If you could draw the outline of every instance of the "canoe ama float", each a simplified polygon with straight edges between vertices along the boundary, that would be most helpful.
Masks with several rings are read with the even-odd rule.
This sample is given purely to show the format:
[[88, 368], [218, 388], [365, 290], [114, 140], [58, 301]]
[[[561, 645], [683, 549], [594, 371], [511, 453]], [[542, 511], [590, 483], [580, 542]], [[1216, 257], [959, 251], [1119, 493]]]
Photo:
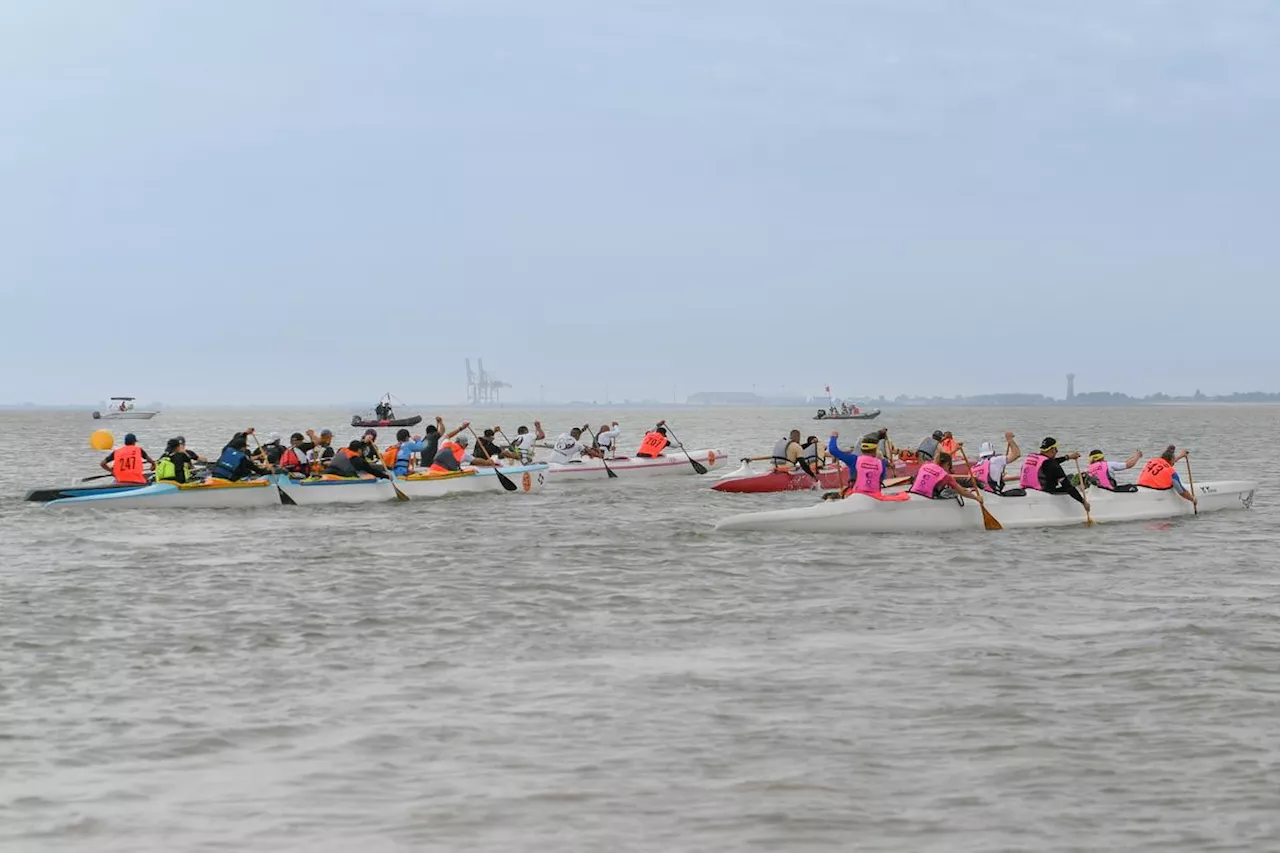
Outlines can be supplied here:
[[[906, 500], [882, 500], [860, 494], [801, 508], [742, 514], [723, 519], [716, 526], [716, 530], [819, 533], [889, 533], [948, 532], [983, 529], [983, 517], [977, 501], [935, 500], [912, 495]], [[1025, 497], [985, 496], [987, 508], [1005, 529], [1061, 527], [1085, 524], [1084, 508], [1069, 496], [1030, 491]], [[1142, 489], [1128, 494], [1091, 489], [1088, 493], [1094, 522], [1105, 523], [1166, 519], [1194, 514], [1192, 504], [1171, 491]], [[1200, 513], [1252, 507], [1256, 483], [1245, 481], [1216, 481], [1196, 485]]]
[[[579, 462], [559, 463], [549, 463], [548, 475], [555, 479], [576, 481], [609, 479], [605, 469], [605, 461], [612, 471], [620, 477], [633, 478], [663, 476], [698, 475], [685, 453], [677, 451], [651, 458], [621, 456], [605, 460], [586, 458]], [[724, 452], [715, 448], [689, 452], [689, 457], [703, 465], [708, 471], [723, 467], [726, 461]]]
[[[800, 491], [814, 488], [838, 489], [850, 483], [848, 468], [840, 462], [835, 466], [829, 465], [818, 473], [819, 477], [817, 482], [802, 471], [784, 472], [773, 471], [771, 463], [760, 469], [753, 469], [751, 460], [742, 460], [740, 467], [722, 475], [712, 489], [720, 492], [733, 493], [768, 493], [786, 491]], [[891, 464], [887, 479], [914, 475], [920, 466], [915, 462], [906, 462], [898, 458]], [[957, 462], [952, 469], [955, 474], [963, 476], [968, 473], [968, 467]]]

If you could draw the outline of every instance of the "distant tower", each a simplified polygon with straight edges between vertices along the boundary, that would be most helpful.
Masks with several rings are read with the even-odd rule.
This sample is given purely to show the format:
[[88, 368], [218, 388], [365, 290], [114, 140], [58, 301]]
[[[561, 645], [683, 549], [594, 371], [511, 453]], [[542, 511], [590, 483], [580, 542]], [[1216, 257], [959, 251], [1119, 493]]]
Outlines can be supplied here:
[[1067, 401], [1069, 402], [1073, 401], [1075, 396], [1074, 385], [1075, 373], [1069, 373], [1066, 375], [1067, 383]]

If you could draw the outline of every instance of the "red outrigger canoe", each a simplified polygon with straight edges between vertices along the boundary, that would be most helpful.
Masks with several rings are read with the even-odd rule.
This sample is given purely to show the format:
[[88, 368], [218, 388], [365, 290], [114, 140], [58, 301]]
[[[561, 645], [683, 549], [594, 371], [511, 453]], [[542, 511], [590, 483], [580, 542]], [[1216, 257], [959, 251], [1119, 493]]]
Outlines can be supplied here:
[[[743, 459], [741, 467], [722, 476], [712, 488], [717, 491], [732, 493], [766, 493], [814, 489], [839, 489], [849, 484], [849, 473], [845, 464], [829, 465], [818, 473], [817, 480], [802, 472], [775, 471], [768, 462], [766, 468], [753, 470], [749, 460]], [[896, 459], [891, 466], [888, 478], [914, 476], [919, 467], [918, 462]], [[959, 462], [953, 466], [953, 473], [960, 475], [968, 473], [968, 467]]]

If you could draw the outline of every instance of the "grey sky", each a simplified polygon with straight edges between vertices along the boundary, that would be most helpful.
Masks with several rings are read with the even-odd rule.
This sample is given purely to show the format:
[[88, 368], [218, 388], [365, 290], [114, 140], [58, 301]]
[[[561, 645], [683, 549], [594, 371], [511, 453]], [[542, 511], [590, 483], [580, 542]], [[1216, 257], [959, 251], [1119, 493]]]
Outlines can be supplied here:
[[391, 389], [404, 399], [460, 400], [464, 357], [480, 356], [524, 398], [639, 398], [715, 390], [868, 393], [1060, 392], [1067, 369], [1079, 374], [1076, 388], [1168, 393], [1280, 388], [1274, 373], [1280, 130], [1280, 8], [1273, 0], [1032, 3], [933, 0], [629, 2], [52, 2], [0, 4], [0, 275], [8, 300], [0, 400], [76, 401], [122, 392], [173, 403], [348, 401]]

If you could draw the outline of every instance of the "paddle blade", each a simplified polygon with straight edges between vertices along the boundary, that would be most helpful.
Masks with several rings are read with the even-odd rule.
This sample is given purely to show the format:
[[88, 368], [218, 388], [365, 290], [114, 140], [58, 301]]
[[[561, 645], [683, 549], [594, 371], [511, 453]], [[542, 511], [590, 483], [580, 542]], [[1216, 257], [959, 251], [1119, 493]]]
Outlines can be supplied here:
[[288, 506], [297, 506], [296, 501], [286, 492], [279, 486], [277, 484], [277, 490], [282, 504]]
[[987, 510], [985, 506], [981, 506], [983, 516], [984, 526], [985, 530], [1002, 530], [1003, 528], [999, 521]]
[[699, 462], [691, 457], [688, 458], [695, 472], [701, 475], [707, 473], [707, 468]]
[[617, 479], [618, 475], [611, 469], [606, 464], [605, 469], [607, 473], [609, 479]]
[[406, 502], [411, 499], [395, 484], [393, 480], [389, 480], [395, 492], [397, 501]]
[[517, 491], [518, 489], [515, 483], [495, 468], [495, 472], [500, 483], [503, 489], [509, 492]]

